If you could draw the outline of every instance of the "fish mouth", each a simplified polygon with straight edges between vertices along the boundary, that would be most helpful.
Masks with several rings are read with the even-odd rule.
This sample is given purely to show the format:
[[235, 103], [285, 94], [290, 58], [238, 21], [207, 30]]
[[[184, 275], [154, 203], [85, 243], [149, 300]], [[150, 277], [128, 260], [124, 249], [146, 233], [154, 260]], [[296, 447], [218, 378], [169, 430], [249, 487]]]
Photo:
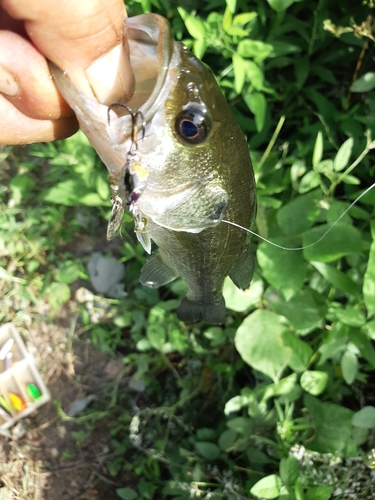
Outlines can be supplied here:
[[[169, 23], [165, 18], [156, 14], [145, 14], [125, 19], [125, 28], [129, 47], [131, 67], [134, 73], [135, 83], [134, 93], [130, 99], [124, 93], [115, 104], [120, 103], [126, 104], [133, 114], [139, 110], [143, 122], [149, 123], [165, 99], [165, 85], [173, 53], [173, 40]], [[59, 90], [69, 105], [76, 114], [80, 127], [92, 144], [113, 178], [117, 179], [122, 175], [126, 155], [131, 150], [133, 130], [133, 118], [126, 108], [119, 106], [114, 107], [101, 103], [95, 98], [86, 96], [78, 89], [74, 85], [66, 72], [49, 61], [50, 71]]]
[[127, 29], [127, 33], [131, 64], [135, 78], [135, 91], [131, 100], [127, 103], [131, 109], [137, 110], [142, 106], [141, 110], [147, 123], [154, 115], [153, 110], [160, 97], [167, 75], [173, 52], [173, 47], [174, 43], [169, 22], [161, 16], [154, 14], [145, 14], [130, 18], [125, 19], [125, 25]]

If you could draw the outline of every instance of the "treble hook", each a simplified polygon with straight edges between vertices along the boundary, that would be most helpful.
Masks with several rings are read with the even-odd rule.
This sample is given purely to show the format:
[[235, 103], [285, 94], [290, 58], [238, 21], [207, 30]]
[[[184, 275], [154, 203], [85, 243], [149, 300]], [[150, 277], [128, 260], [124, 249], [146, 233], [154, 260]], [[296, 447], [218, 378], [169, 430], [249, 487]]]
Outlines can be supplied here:
[[116, 107], [122, 107], [126, 109], [131, 117], [132, 123], [132, 127], [131, 138], [132, 142], [129, 153], [131, 153], [138, 150], [137, 141], [138, 129], [137, 122], [137, 118], [140, 117], [142, 121], [142, 140], [144, 139], [145, 135], [146, 122], [143, 113], [139, 109], [134, 113], [131, 108], [126, 104], [119, 102], [109, 105], [107, 112], [108, 125], [110, 125], [110, 110]]

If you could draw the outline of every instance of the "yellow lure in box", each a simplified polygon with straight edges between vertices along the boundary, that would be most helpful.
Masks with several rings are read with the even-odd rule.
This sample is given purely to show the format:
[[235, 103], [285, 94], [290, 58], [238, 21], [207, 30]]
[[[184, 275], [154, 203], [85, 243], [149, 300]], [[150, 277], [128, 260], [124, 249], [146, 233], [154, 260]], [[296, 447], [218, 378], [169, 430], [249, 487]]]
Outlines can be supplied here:
[[26, 409], [27, 406], [25, 402], [21, 397], [16, 394], [12, 393], [9, 393], [9, 398], [11, 402], [12, 405], [16, 411], [20, 412]]

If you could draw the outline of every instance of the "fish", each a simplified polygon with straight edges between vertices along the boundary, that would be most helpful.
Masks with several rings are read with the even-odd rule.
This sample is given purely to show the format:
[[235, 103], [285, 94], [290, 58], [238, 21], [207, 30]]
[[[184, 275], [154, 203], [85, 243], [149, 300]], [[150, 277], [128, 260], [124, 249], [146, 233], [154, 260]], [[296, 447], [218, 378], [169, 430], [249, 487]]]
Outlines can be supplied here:
[[[131, 63], [135, 79], [135, 91], [130, 100], [106, 105], [84, 95], [74, 86], [67, 73], [50, 62], [50, 69], [59, 90], [77, 116], [81, 128], [94, 147], [109, 171], [113, 206], [107, 237], [112, 238], [121, 223], [123, 212], [127, 209], [133, 214], [136, 235], [146, 251], [151, 254], [140, 273], [140, 283], [155, 288], [165, 285], [180, 276], [187, 284], [187, 292], [177, 310], [178, 320], [187, 323], [207, 322], [213, 324], [225, 323], [226, 312], [223, 290], [224, 280], [228, 275], [239, 289], [249, 288], [254, 270], [254, 260], [251, 250], [250, 235], [230, 223], [249, 228], [253, 225], [256, 214], [256, 191], [254, 174], [246, 139], [216, 81], [211, 69], [199, 60], [181, 43], [174, 40], [168, 20], [156, 14], [143, 14], [125, 20]], [[153, 241], [159, 248], [151, 253]]]

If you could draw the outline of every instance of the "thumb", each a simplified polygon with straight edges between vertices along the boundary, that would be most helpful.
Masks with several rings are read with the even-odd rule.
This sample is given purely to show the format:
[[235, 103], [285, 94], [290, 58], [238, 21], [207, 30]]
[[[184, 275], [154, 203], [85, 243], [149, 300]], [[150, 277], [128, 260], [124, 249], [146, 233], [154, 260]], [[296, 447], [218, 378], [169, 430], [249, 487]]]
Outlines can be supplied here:
[[107, 104], [118, 100], [120, 96], [130, 99], [133, 92], [134, 84], [133, 74], [130, 66], [128, 49], [124, 29], [125, 8], [122, 0], [90, 0], [89, 2], [73, 0], [35, 0], [31, 2], [27, 0], [2, 0], [2, 7], [14, 18], [23, 20], [27, 34], [39, 52], [69, 74], [69, 77], [77, 88], [85, 94], [96, 98], [99, 102]]

